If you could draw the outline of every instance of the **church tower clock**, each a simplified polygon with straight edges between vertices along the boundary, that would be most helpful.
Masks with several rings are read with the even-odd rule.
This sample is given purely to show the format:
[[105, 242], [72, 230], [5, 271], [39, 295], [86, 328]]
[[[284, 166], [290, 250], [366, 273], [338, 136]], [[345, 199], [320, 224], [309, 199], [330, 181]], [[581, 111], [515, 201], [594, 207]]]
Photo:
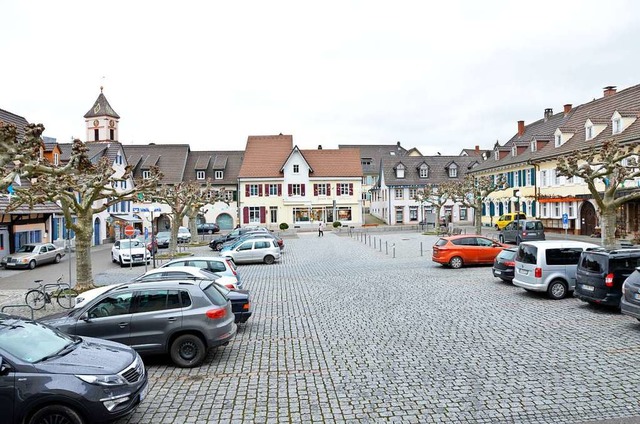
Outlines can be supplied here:
[[103, 142], [118, 141], [118, 125], [120, 117], [113, 109], [110, 105], [103, 93], [103, 87], [100, 87], [100, 93], [93, 106], [84, 116], [86, 125], [86, 141], [90, 142], [101, 141]]

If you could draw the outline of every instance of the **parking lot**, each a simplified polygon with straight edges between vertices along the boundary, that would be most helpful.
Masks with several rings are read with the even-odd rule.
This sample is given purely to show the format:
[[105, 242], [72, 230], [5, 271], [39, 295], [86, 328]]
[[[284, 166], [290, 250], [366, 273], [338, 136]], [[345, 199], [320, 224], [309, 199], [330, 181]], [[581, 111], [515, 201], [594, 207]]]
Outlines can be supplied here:
[[[241, 265], [242, 278], [253, 297], [254, 314], [248, 323], [240, 325], [237, 337], [227, 346], [210, 353], [203, 366], [191, 370], [175, 368], [166, 357], [146, 358], [150, 384], [149, 395], [132, 416], [119, 423], [294, 422], [477, 422], [578, 423], [614, 418], [637, 417], [637, 394], [640, 381], [640, 323], [607, 309], [593, 307], [571, 298], [555, 302], [493, 279], [490, 266], [451, 270], [430, 262], [430, 247], [437, 238], [413, 233], [379, 234], [374, 242], [326, 231], [324, 239], [311, 232], [287, 239], [283, 261], [274, 265]], [[96, 276], [97, 283], [117, 282], [130, 270], [115, 267]], [[215, 254], [203, 247], [200, 253]]]

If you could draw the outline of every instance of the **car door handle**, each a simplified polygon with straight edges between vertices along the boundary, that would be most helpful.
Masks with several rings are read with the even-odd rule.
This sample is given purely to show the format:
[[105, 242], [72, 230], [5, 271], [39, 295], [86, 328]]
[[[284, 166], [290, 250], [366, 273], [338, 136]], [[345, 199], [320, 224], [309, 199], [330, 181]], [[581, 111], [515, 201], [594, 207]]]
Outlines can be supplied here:
[[121, 322], [120, 324], [119, 322], [119, 327], [122, 328], [126, 327], [127, 325], [128, 327], [128, 322]]
[[176, 317], [170, 317], [169, 316], [168, 321], [173, 322], [177, 321], [176, 320]]

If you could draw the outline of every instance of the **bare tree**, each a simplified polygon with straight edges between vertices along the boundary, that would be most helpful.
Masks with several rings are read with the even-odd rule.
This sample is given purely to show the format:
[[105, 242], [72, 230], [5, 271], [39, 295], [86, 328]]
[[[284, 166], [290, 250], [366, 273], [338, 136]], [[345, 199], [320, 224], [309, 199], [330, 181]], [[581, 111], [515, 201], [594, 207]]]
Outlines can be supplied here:
[[450, 183], [451, 196], [453, 200], [473, 210], [474, 212], [474, 220], [475, 230], [477, 234], [481, 234], [482, 228], [482, 205], [491, 193], [506, 188], [506, 181], [503, 174], [494, 177], [488, 176], [481, 176], [465, 175], [462, 181], [458, 181]]
[[76, 250], [77, 289], [81, 291], [93, 287], [93, 277], [90, 251], [94, 230], [93, 223], [94, 215], [117, 203], [136, 199], [139, 193], [143, 193], [155, 188], [161, 176], [155, 168], [151, 170], [151, 177], [135, 183], [131, 188], [120, 191], [116, 190], [117, 182], [129, 179], [132, 175], [130, 167], [126, 167], [123, 173], [119, 173], [114, 169], [112, 161], [106, 157], [94, 162], [88, 157], [86, 144], [79, 140], [74, 140], [69, 161], [61, 165], [50, 164], [41, 154], [42, 144], [41, 135], [44, 130], [42, 124], [29, 124], [25, 129], [25, 137], [18, 139], [16, 128], [11, 125], [0, 128], [0, 189], [6, 190], [17, 177], [28, 180], [29, 184], [14, 187], [14, 194], [9, 205], [10, 210], [25, 204], [31, 207], [49, 201], [57, 203], [62, 208], [67, 228], [75, 232]]
[[[600, 146], [594, 146], [587, 150], [575, 152], [559, 158], [557, 164], [558, 175], [569, 177], [578, 177], [584, 180], [596, 204], [600, 216], [601, 236], [602, 245], [608, 248], [615, 248], [616, 216], [616, 211], [622, 205], [632, 200], [640, 199], [640, 189], [624, 187], [625, 182], [632, 181], [640, 176], [637, 155], [638, 142], [620, 145], [614, 137], [605, 141]], [[620, 188], [625, 188], [625, 194], [620, 193]]]
[[439, 186], [434, 185], [426, 186], [422, 189], [417, 191], [413, 199], [415, 201], [419, 203], [421, 210], [424, 210], [423, 205], [428, 204], [435, 206], [436, 225], [439, 225], [440, 212], [442, 208], [451, 197], [451, 189], [446, 183]]

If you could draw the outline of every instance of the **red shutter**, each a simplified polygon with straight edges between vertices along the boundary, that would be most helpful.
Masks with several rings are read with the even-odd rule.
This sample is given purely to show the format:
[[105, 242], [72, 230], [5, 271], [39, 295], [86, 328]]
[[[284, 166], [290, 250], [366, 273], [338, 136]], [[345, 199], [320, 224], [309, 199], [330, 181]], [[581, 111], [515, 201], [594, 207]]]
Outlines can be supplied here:
[[278, 196], [282, 196], [282, 184], [278, 184]]
[[292, 184], [288, 184], [288, 196], [291, 196], [292, 194]]
[[353, 194], [353, 185], [351, 182], [349, 185], [349, 195], [352, 196]]
[[305, 184], [301, 184], [301, 196], [305, 196]]
[[245, 187], [245, 196], [248, 197], [250, 196], [250, 188], [249, 184], [246, 184]]
[[243, 223], [247, 224], [248, 222], [249, 224], [249, 211], [248, 207], [244, 207], [243, 210]]
[[258, 194], [259, 196], [263, 196], [263, 189], [262, 184], [259, 184], [258, 187]]
[[264, 224], [265, 222], [266, 224], [266, 207], [260, 207], [260, 222]]
[[330, 196], [331, 194], [331, 184], [326, 184], [326, 190], [327, 196]]
[[314, 190], [314, 196], [318, 196], [318, 184], [314, 184], [313, 186]]
[[270, 185], [266, 184], [264, 186], [264, 195], [268, 197], [269, 195], [269, 186]]

